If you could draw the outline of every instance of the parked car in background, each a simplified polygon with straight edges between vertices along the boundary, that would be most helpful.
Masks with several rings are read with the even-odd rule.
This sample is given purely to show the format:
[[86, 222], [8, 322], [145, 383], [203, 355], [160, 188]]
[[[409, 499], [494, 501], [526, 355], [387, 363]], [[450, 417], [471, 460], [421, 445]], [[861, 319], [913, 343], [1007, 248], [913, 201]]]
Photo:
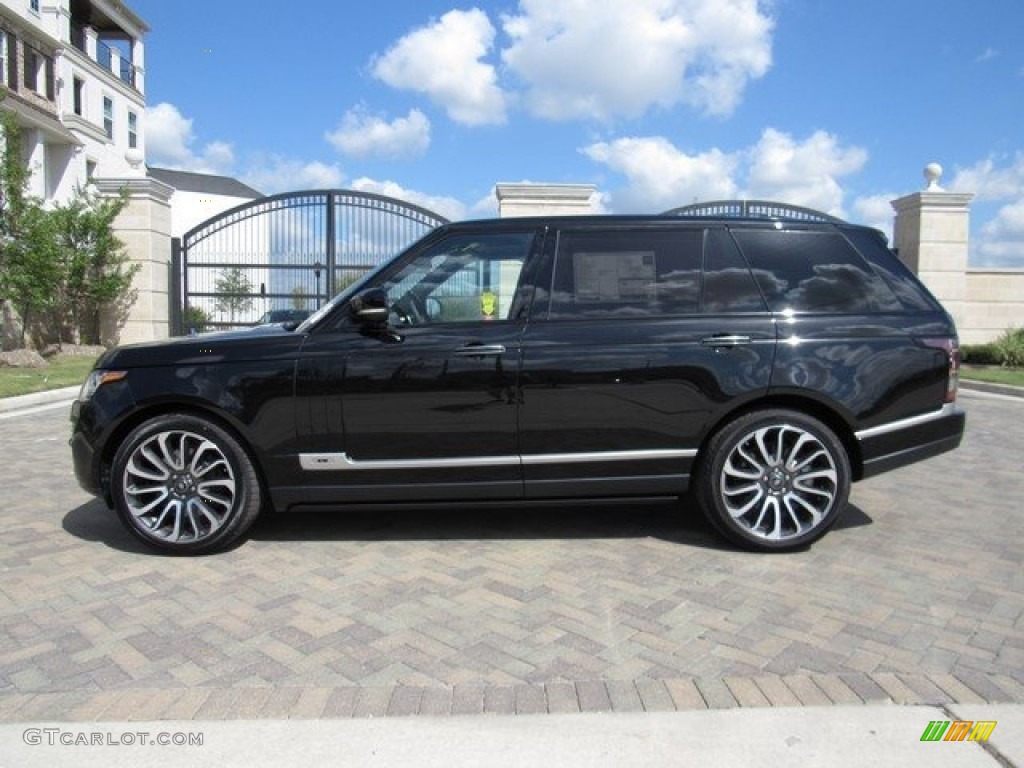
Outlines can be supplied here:
[[279, 323], [291, 323], [297, 326], [312, 314], [311, 310], [291, 309], [274, 309], [266, 312], [256, 321], [256, 325], [263, 325]]
[[73, 407], [72, 453], [81, 486], [104, 498], [137, 537], [156, 549], [189, 555], [223, 549], [242, 537], [263, 509], [381, 509], [393, 505], [433, 506], [511, 504], [678, 499], [688, 492], [722, 535], [748, 549], [789, 550], [809, 545], [833, 526], [847, 504], [851, 483], [958, 447], [966, 420], [957, 406], [958, 342], [952, 319], [874, 230], [837, 221], [657, 216], [478, 220], [442, 226], [323, 306], [298, 326], [154, 342], [113, 349], [99, 359]]

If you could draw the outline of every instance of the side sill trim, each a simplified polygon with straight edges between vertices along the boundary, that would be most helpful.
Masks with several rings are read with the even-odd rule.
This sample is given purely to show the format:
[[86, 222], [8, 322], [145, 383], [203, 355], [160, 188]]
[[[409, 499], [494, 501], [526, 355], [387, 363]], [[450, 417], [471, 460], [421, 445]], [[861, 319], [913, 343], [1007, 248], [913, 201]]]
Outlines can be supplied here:
[[351, 459], [346, 453], [318, 453], [298, 454], [301, 468], [308, 471], [345, 471], [435, 469], [496, 466], [530, 466], [573, 463], [612, 462], [694, 458], [698, 454], [696, 449], [681, 450], [652, 450], [546, 454], [447, 458], [431, 459], [375, 460], [363, 461]]
[[896, 432], [950, 417], [959, 411], [955, 403], [947, 403], [937, 411], [896, 421], [859, 431], [854, 433], [855, 438], [860, 441]]

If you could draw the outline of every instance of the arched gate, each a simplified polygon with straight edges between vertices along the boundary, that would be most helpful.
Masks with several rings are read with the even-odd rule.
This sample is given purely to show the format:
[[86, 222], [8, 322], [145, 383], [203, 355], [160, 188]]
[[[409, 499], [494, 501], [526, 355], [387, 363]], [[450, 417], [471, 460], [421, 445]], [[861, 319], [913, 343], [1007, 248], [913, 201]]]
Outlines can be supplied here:
[[180, 335], [191, 331], [226, 329], [254, 324], [267, 310], [312, 310], [353, 281], [448, 219], [420, 207], [385, 196], [350, 190], [324, 190], [286, 193], [259, 199], [224, 212], [184, 234], [175, 263], [180, 294], [173, 302], [172, 333]]

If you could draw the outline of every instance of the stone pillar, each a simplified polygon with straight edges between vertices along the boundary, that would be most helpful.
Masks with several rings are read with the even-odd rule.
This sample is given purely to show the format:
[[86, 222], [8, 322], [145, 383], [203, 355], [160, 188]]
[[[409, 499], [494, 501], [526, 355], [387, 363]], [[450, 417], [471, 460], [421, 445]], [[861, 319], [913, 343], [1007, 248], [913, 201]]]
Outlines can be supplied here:
[[496, 184], [496, 194], [499, 205], [499, 216], [503, 218], [542, 215], [585, 215], [595, 213], [592, 200], [597, 188], [593, 185], [565, 184], [531, 184], [527, 183], [511, 184]]
[[104, 343], [127, 343], [165, 338], [169, 336], [169, 277], [171, 258], [171, 217], [170, 198], [174, 191], [172, 187], [150, 178], [126, 178], [122, 179], [93, 179], [94, 184], [103, 196], [116, 196], [122, 188], [128, 192], [128, 204], [114, 222], [114, 233], [123, 243], [132, 263], [142, 266], [134, 280], [133, 287], [136, 292], [135, 302], [125, 311], [105, 319], [103, 330]]
[[959, 327], [963, 327], [967, 280], [969, 229], [969, 205], [974, 194], [946, 192], [938, 183], [943, 169], [938, 164], [932, 163], [925, 167], [926, 189], [900, 198], [891, 202], [896, 214], [894, 225], [894, 245], [901, 259], [925, 284], [953, 316]]

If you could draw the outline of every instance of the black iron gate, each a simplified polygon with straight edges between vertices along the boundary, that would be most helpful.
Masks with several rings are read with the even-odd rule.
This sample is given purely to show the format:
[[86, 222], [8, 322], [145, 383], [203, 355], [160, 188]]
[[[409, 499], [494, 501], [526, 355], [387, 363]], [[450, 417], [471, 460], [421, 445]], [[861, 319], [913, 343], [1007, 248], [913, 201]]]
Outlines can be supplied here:
[[448, 219], [406, 202], [379, 195], [349, 190], [326, 190], [278, 194], [233, 208], [186, 232], [174, 253], [172, 283], [181, 290], [172, 292], [172, 333], [179, 335], [195, 331], [212, 330], [251, 325], [271, 310], [311, 311], [366, 272]]

